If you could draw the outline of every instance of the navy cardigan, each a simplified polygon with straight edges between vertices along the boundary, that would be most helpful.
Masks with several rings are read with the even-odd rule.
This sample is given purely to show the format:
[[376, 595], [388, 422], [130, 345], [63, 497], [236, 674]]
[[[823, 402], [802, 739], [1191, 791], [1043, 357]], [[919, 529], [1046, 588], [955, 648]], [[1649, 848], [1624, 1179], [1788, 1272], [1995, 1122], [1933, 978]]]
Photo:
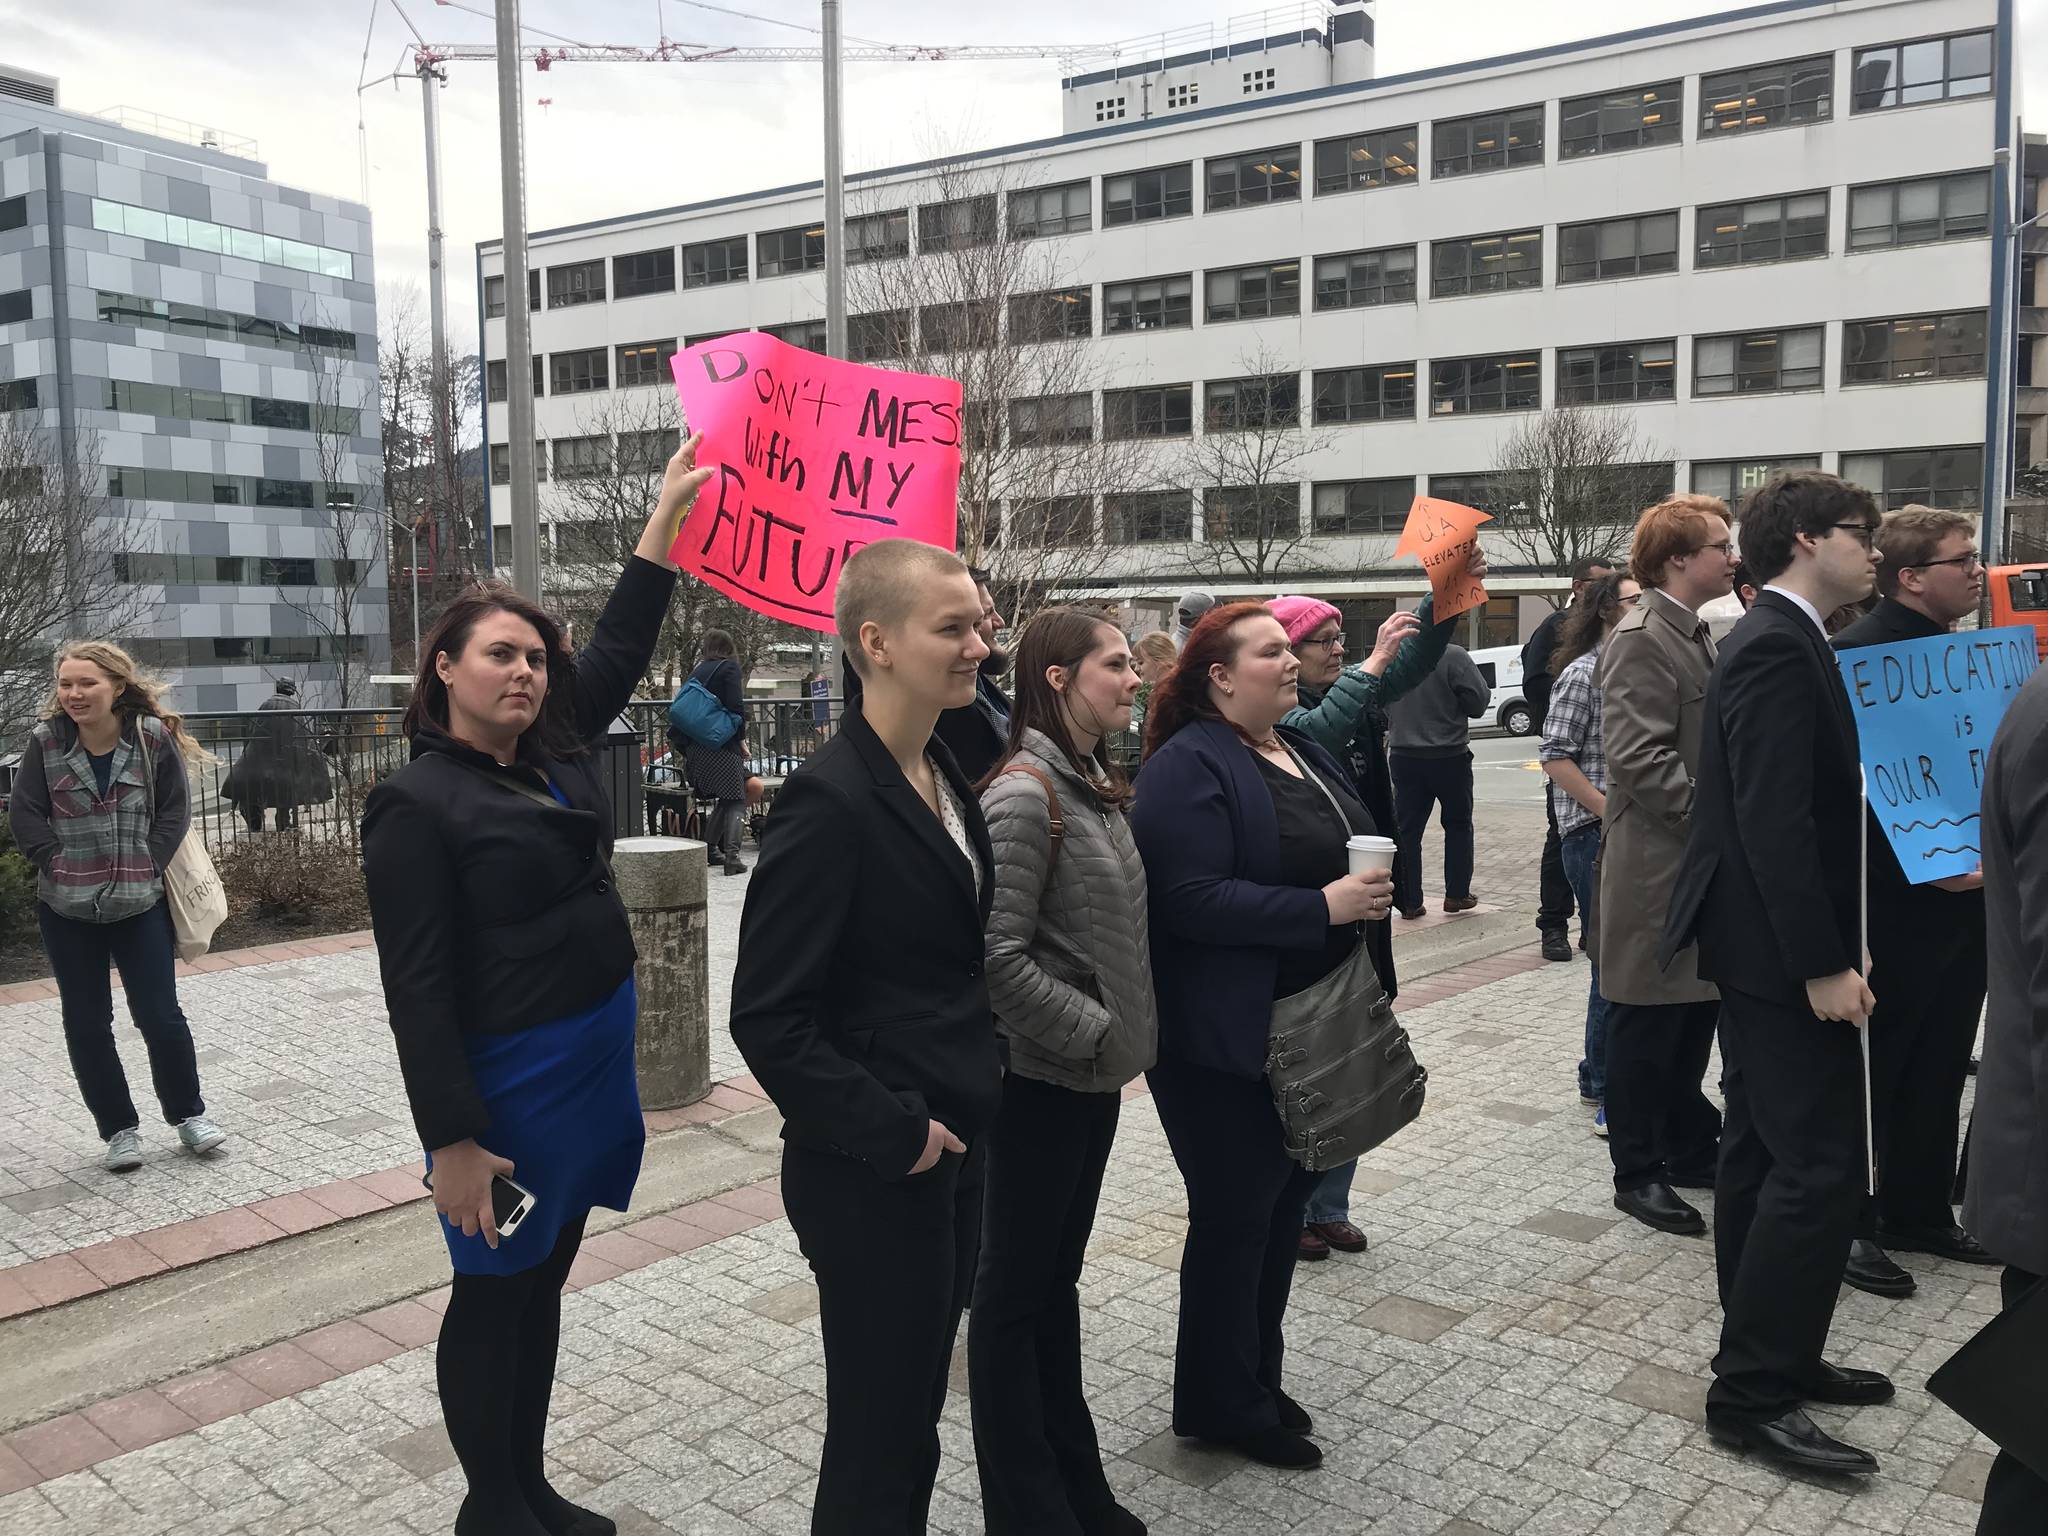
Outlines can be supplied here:
[[[1131, 818], [1147, 877], [1153, 977], [1159, 1012], [1160, 1056], [1248, 1078], [1263, 1078], [1280, 950], [1321, 949], [1328, 933], [1328, 909], [1320, 889], [1279, 885], [1279, 820], [1254, 756], [1227, 724], [1200, 719], [1182, 728], [1146, 760]], [[1314, 770], [1348, 787], [1350, 780], [1330, 755], [1299, 731], [1283, 727], [1278, 732]], [[1366, 924], [1366, 944], [1377, 969], [1389, 977], [1387, 923]]]

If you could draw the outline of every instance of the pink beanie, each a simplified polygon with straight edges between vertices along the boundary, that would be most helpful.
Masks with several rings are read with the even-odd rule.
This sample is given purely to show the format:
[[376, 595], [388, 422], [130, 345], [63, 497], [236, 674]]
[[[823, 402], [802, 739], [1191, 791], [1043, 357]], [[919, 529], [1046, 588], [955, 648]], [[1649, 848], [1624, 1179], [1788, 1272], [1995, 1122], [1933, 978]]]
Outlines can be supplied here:
[[1341, 621], [1341, 612], [1330, 603], [1311, 597], [1290, 595], [1278, 597], [1265, 604], [1286, 630], [1290, 647], [1298, 648], [1303, 640], [1323, 624], [1333, 619]]

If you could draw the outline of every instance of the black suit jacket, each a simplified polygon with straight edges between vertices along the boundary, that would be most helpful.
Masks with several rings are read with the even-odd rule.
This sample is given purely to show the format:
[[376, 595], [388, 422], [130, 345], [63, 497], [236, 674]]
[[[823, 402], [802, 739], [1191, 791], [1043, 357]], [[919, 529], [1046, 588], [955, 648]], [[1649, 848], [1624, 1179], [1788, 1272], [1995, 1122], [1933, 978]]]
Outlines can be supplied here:
[[1811, 619], [1787, 598], [1766, 590], [1722, 644], [1706, 697], [1703, 739], [1690, 834], [1671, 903], [1660, 959], [1665, 963], [1689, 942], [1698, 941], [1701, 976], [1727, 988], [1804, 1009], [1806, 981], [1836, 974], [1859, 964], [1860, 754], [1849, 700], [1829, 645]]
[[732, 992], [731, 1031], [749, 1067], [786, 1118], [783, 1135], [790, 1142], [865, 1159], [883, 1179], [902, 1180], [923, 1152], [929, 1119], [938, 1119], [969, 1144], [991, 1123], [1001, 1093], [1002, 1066], [984, 971], [984, 929], [993, 897], [993, 854], [977, 799], [950, 751], [935, 735], [928, 752], [959, 799], [981, 871], [980, 880], [863, 716], [848, 712], [839, 732], [786, 781], [769, 816], [745, 905]]

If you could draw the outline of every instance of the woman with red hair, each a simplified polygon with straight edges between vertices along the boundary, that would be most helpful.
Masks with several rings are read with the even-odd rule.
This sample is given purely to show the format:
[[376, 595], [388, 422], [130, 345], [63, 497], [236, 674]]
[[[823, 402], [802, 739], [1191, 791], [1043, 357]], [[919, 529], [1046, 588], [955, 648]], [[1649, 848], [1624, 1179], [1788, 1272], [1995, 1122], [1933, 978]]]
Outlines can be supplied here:
[[1353, 835], [1377, 830], [1338, 763], [1307, 736], [1279, 724], [1297, 704], [1298, 663], [1282, 624], [1262, 604], [1240, 603], [1214, 609], [1200, 620], [1150, 705], [1143, 784], [1132, 818], [1149, 888], [1151, 957], [1159, 1017], [1159, 1060], [1146, 1076], [1188, 1195], [1189, 1230], [1183, 1256], [1173, 1415], [1175, 1433], [1231, 1447], [1266, 1465], [1303, 1469], [1321, 1463], [1308, 1413], [1282, 1390], [1283, 1323], [1308, 1191], [1317, 1178], [1292, 1159], [1266, 1078], [1267, 1038], [1275, 1001], [1306, 990], [1353, 957], [1366, 921], [1385, 921], [1393, 903], [1391, 874], [1349, 875], [1346, 844]]

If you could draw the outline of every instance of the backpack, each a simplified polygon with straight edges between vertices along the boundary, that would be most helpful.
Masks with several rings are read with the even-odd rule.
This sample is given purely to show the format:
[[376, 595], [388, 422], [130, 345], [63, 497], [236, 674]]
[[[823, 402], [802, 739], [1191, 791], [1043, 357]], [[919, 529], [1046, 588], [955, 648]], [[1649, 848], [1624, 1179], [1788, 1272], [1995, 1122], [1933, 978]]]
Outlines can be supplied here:
[[727, 745], [741, 730], [743, 721], [740, 715], [726, 708], [702, 682], [694, 678], [686, 682], [670, 705], [669, 718], [672, 731], [689, 743], [715, 749]]

